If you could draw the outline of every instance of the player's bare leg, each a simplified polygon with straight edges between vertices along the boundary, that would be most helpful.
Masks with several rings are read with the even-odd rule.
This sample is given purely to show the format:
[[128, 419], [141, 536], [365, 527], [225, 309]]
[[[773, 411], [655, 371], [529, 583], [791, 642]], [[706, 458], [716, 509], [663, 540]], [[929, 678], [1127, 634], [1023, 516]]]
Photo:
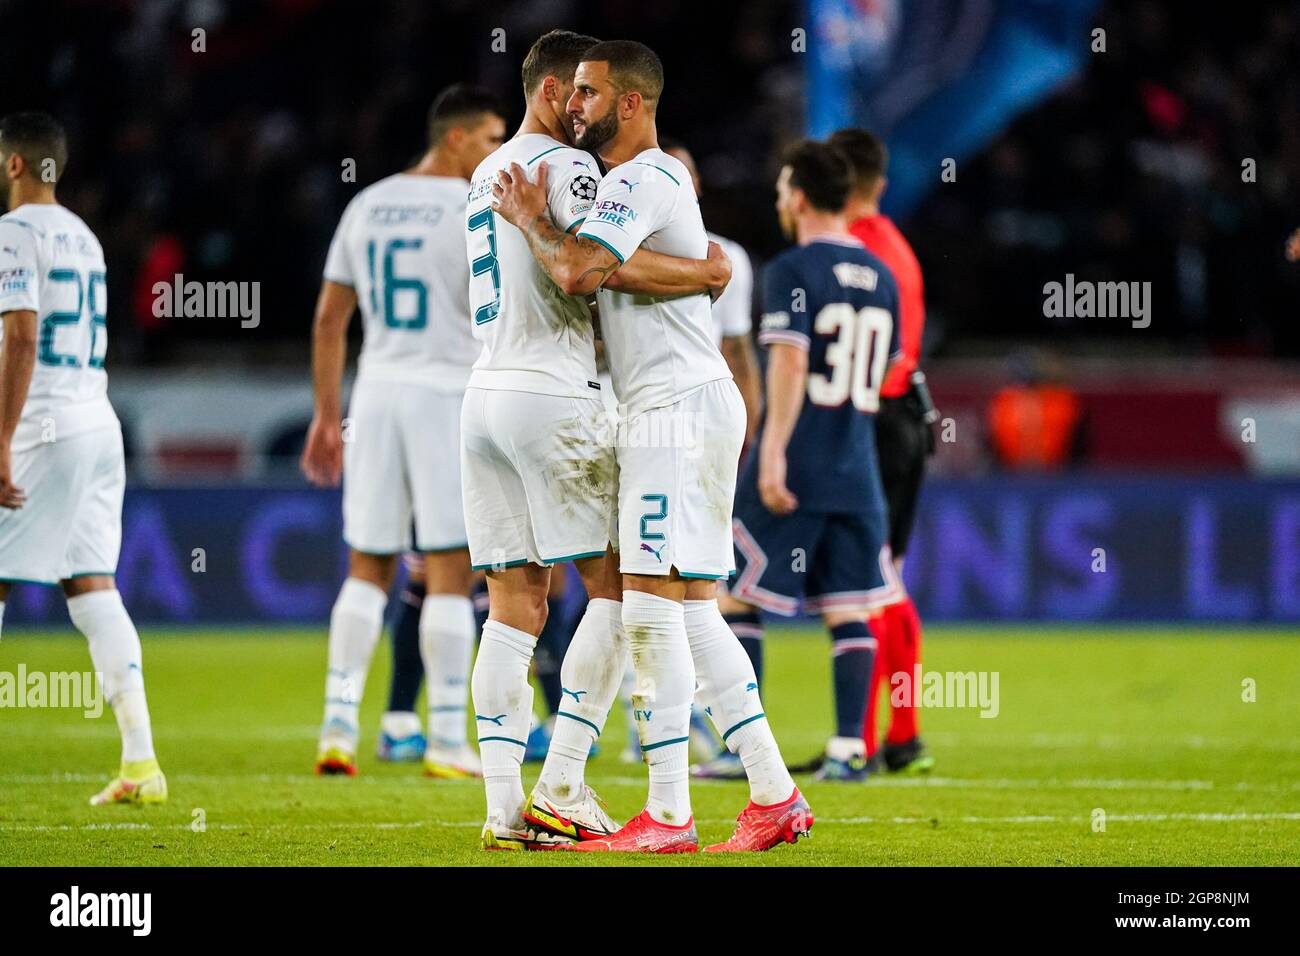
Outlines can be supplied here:
[[324, 714], [315, 763], [317, 774], [356, 775], [355, 761], [359, 729], [358, 713], [369, 668], [383, 625], [383, 616], [396, 568], [397, 556], [368, 554], [353, 549], [350, 553], [349, 571], [331, 612]]
[[577, 849], [653, 852], [694, 852], [698, 847], [698, 837], [691, 812], [689, 786], [688, 727], [696, 677], [685, 629], [684, 605], [687, 583], [674, 568], [668, 576], [623, 574], [623, 622], [637, 675], [637, 689], [632, 700], [643, 754], [649, 768], [650, 785], [646, 808], [612, 837], [580, 843]]
[[466, 711], [470, 669], [476, 630], [473, 607], [469, 594], [473, 576], [468, 549], [462, 549], [424, 554], [425, 595], [419, 622], [420, 647], [426, 678], [427, 706], [427, 747], [424, 757], [424, 770], [427, 775], [442, 779], [480, 776], [479, 756], [468, 743]]
[[814, 820], [810, 807], [793, 782], [765, 714], [752, 661], [722, 615], [721, 600], [744, 609], [740, 602], [728, 596], [718, 597], [716, 582], [697, 580], [688, 582], [685, 604], [686, 626], [696, 673], [696, 697], [704, 706], [726, 747], [739, 757], [750, 785], [750, 801], [739, 816], [735, 832], [728, 841], [705, 848], [709, 852], [762, 851], [809, 834]]
[[561, 668], [562, 699], [542, 773], [525, 810], [525, 819], [554, 833], [581, 840], [606, 836], [618, 828], [584, 780], [585, 765], [594, 743], [598, 739], [622, 681], [629, 650], [622, 623], [622, 595], [617, 553], [608, 554], [575, 562], [589, 597], [587, 608], [566, 653]]
[[155, 755], [143, 676], [141, 645], [137, 631], [124, 606], [112, 575], [87, 575], [61, 581], [71, 620], [87, 639], [92, 662], [102, 681], [102, 689], [113, 710], [122, 740], [121, 766], [118, 775], [90, 801], [92, 805], [116, 803], [161, 803], [167, 800], [167, 783]]
[[490, 608], [472, 673], [471, 688], [486, 797], [487, 814], [481, 842], [485, 849], [523, 849], [568, 842], [528, 825], [523, 819], [524, 799], [521, 770], [532, 708], [533, 692], [527, 677], [536, 641], [545, 622], [551, 568], [531, 563], [487, 572]]

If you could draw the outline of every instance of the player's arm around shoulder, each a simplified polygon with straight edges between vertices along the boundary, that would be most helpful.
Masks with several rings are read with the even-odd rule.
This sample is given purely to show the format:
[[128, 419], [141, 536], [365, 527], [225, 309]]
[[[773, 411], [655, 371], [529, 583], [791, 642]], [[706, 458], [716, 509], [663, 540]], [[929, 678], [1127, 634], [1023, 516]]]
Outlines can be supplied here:
[[535, 258], [562, 291], [569, 295], [587, 295], [595, 291], [621, 263], [611, 250], [594, 241], [561, 231], [556, 225], [551, 215], [548, 190], [549, 164], [539, 164], [536, 180], [530, 181], [525, 170], [516, 162], [500, 171], [493, 187], [492, 209], [523, 233]]
[[[500, 174], [494, 189], [493, 209], [523, 232], [536, 259], [566, 295], [589, 295], [601, 288], [657, 296], [720, 293], [730, 279], [731, 265], [719, 248], [710, 248], [707, 259], [685, 259], [658, 254], [638, 247], [651, 230], [637, 211], [610, 200], [611, 220], [623, 235], [615, 237], [574, 232], [591, 224], [588, 218], [575, 218], [567, 232], [559, 230], [554, 218], [554, 199], [548, 187], [549, 164], [540, 164], [536, 181], [529, 181], [523, 168], [515, 164]], [[571, 178], [569, 190], [579, 201], [587, 197], [590, 175]], [[607, 180], [598, 187], [593, 201], [587, 200], [582, 215], [602, 206], [600, 197], [608, 191]]]
[[[675, 221], [681, 202], [694, 201], [686, 172], [677, 164], [675, 175], [656, 163], [637, 160], [614, 168], [602, 182], [592, 211], [583, 225], [580, 237], [593, 239], [612, 251], [623, 264], [603, 283], [605, 289], [659, 297], [672, 297], [707, 292], [716, 300], [731, 281], [733, 265], [720, 245], [709, 242], [705, 259], [666, 255], [646, 249], [642, 243], [653, 233]], [[669, 156], [649, 155], [670, 165], [677, 162]]]

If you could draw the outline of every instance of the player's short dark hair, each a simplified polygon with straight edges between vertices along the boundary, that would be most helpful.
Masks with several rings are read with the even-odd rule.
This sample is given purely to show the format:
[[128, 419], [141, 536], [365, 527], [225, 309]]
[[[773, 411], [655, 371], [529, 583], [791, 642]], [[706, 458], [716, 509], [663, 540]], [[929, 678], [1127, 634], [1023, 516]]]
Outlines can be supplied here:
[[649, 47], [636, 41], [626, 40], [613, 40], [599, 43], [588, 50], [582, 59], [591, 62], [608, 61], [611, 81], [621, 93], [636, 91], [653, 107], [660, 97], [664, 86], [664, 75], [661, 60]]
[[859, 128], [849, 128], [835, 131], [826, 141], [841, 151], [849, 161], [853, 171], [853, 192], [864, 192], [873, 187], [885, 174], [888, 164], [888, 151], [883, 141], [872, 132]]
[[790, 185], [804, 192], [813, 207], [824, 212], [839, 212], [846, 206], [853, 180], [853, 172], [849, 161], [841, 151], [830, 144], [811, 140], [802, 140], [791, 145], [783, 154], [782, 166], [791, 168]]
[[452, 128], [475, 125], [484, 115], [503, 116], [499, 101], [493, 94], [483, 89], [465, 84], [457, 83], [446, 88], [437, 96], [430, 108], [427, 122], [429, 145], [437, 145]]
[[61, 124], [47, 113], [34, 111], [9, 114], [0, 120], [0, 150], [7, 154], [22, 155], [31, 176], [41, 180], [46, 160], [52, 160], [54, 182], [61, 178], [67, 161], [67, 143], [66, 134]]
[[530, 96], [548, 75], [567, 77], [571, 80], [586, 51], [599, 42], [596, 38], [563, 29], [555, 29], [538, 38], [530, 48], [523, 61], [522, 74], [525, 97]]

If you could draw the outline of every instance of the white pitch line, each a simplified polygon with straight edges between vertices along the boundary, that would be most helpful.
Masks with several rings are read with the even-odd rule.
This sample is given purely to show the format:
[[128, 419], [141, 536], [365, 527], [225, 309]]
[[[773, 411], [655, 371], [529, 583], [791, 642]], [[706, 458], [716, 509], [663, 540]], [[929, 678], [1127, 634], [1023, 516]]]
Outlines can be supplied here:
[[[876, 777], [862, 786], [868, 788], [1003, 790], [1126, 790], [1287, 793], [1300, 791], [1300, 781], [1269, 783], [1246, 781], [1217, 783], [1213, 781], [1194, 780], [1084, 778], [1076, 779], [965, 778], [920, 775]], [[193, 784], [253, 783], [273, 785], [299, 785], [322, 782], [314, 774], [182, 774], [168, 775], [172, 783]], [[450, 786], [482, 786], [479, 780], [431, 781], [417, 774], [400, 776], [363, 775], [337, 783], [344, 786], [386, 786], [421, 787], [433, 790]], [[104, 782], [108, 775], [77, 773], [0, 775], [0, 785], [90, 784]], [[642, 776], [601, 777], [601, 785], [644, 787], [647, 779]], [[692, 785], [724, 786], [735, 781], [692, 780]]]
[[[856, 826], [867, 825], [1024, 824], [1055, 823], [1091, 824], [1091, 816], [1033, 815], [989, 816], [964, 815], [955, 817], [878, 817], [818, 818], [817, 822], [826, 825]], [[250, 824], [228, 823], [209, 823], [205, 829], [222, 831], [371, 830], [407, 830], [433, 828], [476, 829], [482, 826], [482, 821], [474, 821], [330, 822]], [[1286, 821], [1300, 821], [1300, 812], [1210, 813], [1185, 813], [1107, 814], [1106, 823], [1149, 822], [1194, 822], [1219, 823]], [[0, 823], [0, 832], [184, 831], [193, 829], [190, 824], [155, 824], [130, 822], [74, 825], [10, 824]], [[732, 824], [732, 818], [697, 820], [699, 824], [708, 826]]]

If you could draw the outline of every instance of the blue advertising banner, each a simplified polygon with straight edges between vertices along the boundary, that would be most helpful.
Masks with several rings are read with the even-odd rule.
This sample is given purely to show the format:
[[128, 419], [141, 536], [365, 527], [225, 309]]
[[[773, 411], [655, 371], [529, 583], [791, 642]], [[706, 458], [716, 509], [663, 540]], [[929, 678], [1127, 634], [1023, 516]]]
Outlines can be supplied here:
[[[932, 621], [1101, 621], [1300, 622], [1300, 482], [1235, 479], [999, 478], [930, 481], [923, 492], [916, 529], [905, 567], [905, 579], [924, 617]], [[141, 623], [325, 623], [346, 567], [338, 493], [298, 488], [130, 489], [127, 496], [118, 580], [129, 609]], [[5, 625], [67, 622], [62, 598], [57, 589], [18, 585], [7, 604]]]
[[820, 139], [843, 127], [866, 127], [884, 138], [891, 150], [890, 185], [882, 202], [885, 214], [904, 217], [939, 181], [944, 159], [960, 161], [976, 152], [1021, 113], [1048, 95], [1082, 66], [1090, 48], [1089, 27], [1097, 0], [907, 0], [809, 0], [807, 135]]

